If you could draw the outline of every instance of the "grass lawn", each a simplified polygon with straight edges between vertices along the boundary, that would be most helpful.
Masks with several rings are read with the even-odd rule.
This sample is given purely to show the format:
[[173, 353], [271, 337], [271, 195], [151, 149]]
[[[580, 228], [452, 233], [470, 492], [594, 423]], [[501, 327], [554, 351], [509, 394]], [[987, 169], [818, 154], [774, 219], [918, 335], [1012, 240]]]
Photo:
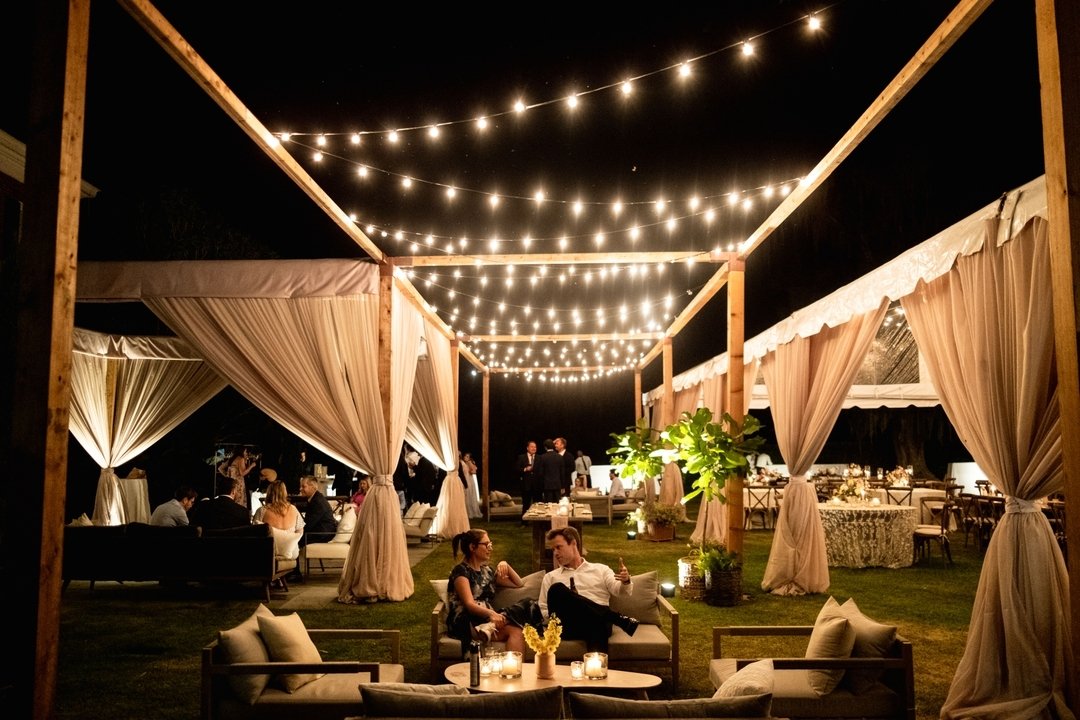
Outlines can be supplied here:
[[[219, 629], [231, 627], [250, 615], [262, 598], [254, 585], [220, 589], [195, 586], [184, 592], [168, 591], [153, 584], [100, 583], [94, 591], [72, 585], [62, 597], [61, 640], [56, 711], [57, 718], [140, 717], [170, 719], [199, 717], [199, 653]], [[965, 549], [962, 534], [952, 534], [953, 567], [943, 568], [939, 557], [915, 567], [900, 569], [830, 570], [832, 594], [839, 602], [853, 596], [863, 612], [876, 621], [895, 624], [914, 645], [918, 718], [936, 718], [962, 653], [982, 559], [973, 542]], [[777, 597], [761, 592], [760, 586], [773, 532], [757, 530], [746, 533], [744, 591], [747, 595], [738, 607], [720, 608], [678, 597], [672, 600], [680, 614], [681, 672], [679, 698], [712, 695], [707, 673], [713, 625], [811, 624], [827, 596]], [[427, 580], [446, 577], [454, 562], [449, 543], [444, 541], [414, 567], [415, 594], [405, 602], [362, 605], [330, 605], [298, 611], [307, 627], [381, 627], [402, 629], [402, 653], [408, 681], [428, 681], [430, 611], [437, 600]], [[661, 581], [677, 581], [677, 559], [686, 554], [691, 524], [681, 524], [675, 542], [627, 541], [625, 524], [586, 526], [585, 541], [590, 560], [617, 566], [620, 556], [633, 574], [658, 569]], [[528, 569], [530, 529], [510, 520], [478, 525], [488, 530], [495, 544], [494, 558], [509, 560], [523, 575]], [[746, 647], [732, 643], [732, 652], [742, 656], [790, 654], [758, 645], [762, 640], [745, 639]], [[344, 658], [371, 658], [375, 648], [350, 648]], [[276, 593], [270, 607], [280, 614], [288, 595]], [[671, 697], [667, 680], [651, 697]]]

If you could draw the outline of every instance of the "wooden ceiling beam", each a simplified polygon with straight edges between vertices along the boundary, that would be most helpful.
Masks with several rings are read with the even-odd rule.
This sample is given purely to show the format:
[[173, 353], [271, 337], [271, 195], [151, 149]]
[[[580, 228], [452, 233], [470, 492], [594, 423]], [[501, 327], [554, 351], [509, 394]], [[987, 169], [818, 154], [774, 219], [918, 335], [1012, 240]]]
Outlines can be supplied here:
[[595, 365], [593, 366], [562, 366], [534, 367], [494, 367], [490, 368], [490, 373], [495, 374], [554, 373], [559, 374], [583, 372], [605, 372], [610, 370], [623, 371], [629, 371], [633, 369], [623, 366], [603, 366]]
[[584, 335], [580, 334], [530, 334], [508, 335], [462, 335], [458, 338], [463, 342], [502, 342], [515, 343], [538, 342], [568, 342], [577, 341], [582, 342], [632, 340], [659, 340], [665, 335], [661, 332], [649, 332], [647, 333], [613, 333]]
[[506, 265], [568, 265], [653, 264], [694, 262], [713, 263], [723, 262], [724, 253], [705, 252], [690, 250], [684, 251], [627, 252], [611, 253], [571, 253], [517, 254], [406, 256], [388, 257], [387, 261], [399, 267], [501, 266]]

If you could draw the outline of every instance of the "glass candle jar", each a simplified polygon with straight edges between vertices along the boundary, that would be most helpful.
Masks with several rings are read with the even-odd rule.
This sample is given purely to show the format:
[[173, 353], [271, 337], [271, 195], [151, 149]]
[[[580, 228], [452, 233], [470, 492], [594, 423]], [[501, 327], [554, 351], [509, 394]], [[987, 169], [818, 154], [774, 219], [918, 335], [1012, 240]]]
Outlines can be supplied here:
[[576, 680], [580, 680], [584, 679], [584, 661], [572, 661], [570, 665], [571, 679]]
[[517, 678], [521, 676], [522, 670], [522, 653], [517, 651], [510, 651], [502, 653], [502, 660], [499, 676], [503, 678]]
[[599, 652], [592, 652], [584, 654], [584, 672], [586, 679], [595, 680], [607, 678], [608, 668], [608, 658], [607, 654]]

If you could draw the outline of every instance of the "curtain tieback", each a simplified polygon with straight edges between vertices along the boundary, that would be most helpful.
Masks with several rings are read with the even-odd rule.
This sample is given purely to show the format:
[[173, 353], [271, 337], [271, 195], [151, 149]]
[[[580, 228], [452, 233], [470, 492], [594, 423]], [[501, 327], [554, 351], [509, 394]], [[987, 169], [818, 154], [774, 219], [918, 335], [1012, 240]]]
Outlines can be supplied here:
[[1005, 513], [1036, 513], [1041, 512], [1040, 508], [1036, 505], [1034, 501], [1024, 499], [1012, 496], [1006, 496], [1005, 503]]
[[393, 486], [393, 476], [388, 474], [376, 474], [373, 478], [373, 486], [378, 485]]
[[809, 481], [805, 475], [792, 475], [789, 479], [789, 484], [802, 483], [806, 483]]

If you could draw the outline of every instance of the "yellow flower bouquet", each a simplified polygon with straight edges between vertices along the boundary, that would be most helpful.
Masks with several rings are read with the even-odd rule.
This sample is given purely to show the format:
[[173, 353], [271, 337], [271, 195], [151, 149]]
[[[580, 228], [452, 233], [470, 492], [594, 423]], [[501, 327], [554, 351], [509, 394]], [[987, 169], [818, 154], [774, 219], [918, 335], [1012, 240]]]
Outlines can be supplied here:
[[557, 616], [552, 614], [542, 636], [537, 632], [536, 628], [531, 625], [526, 624], [523, 630], [523, 636], [528, 647], [536, 653], [554, 653], [560, 645], [562, 628], [561, 622]]

